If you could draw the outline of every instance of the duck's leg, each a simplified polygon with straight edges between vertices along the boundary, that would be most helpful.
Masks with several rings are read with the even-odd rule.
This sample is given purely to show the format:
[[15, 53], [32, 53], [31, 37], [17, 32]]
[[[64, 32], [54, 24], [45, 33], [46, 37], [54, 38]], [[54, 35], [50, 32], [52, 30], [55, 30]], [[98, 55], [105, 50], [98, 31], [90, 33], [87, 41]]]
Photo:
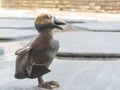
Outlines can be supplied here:
[[38, 85], [44, 82], [42, 76], [39, 76], [38, 79]]
[[59, 83], [55, 81], [52, 81], [44, 82], [41, 76], [39, 77], [38, 78], [38, 87], [49, 89], [51, 89], [59, 87]]

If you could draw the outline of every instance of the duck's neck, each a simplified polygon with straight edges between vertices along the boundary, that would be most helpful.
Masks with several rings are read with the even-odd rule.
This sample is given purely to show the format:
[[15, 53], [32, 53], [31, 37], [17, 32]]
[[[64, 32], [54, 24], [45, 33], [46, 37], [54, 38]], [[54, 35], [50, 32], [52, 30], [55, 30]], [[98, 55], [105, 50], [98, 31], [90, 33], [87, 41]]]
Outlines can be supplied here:
[[53, 34], [52, 30], [45, 30], [41, 32], [40, 33], [42, 37], [42, 38], [47, 39], [52, 39], [54, 34]]
[[36, 37], [34, 41], [32, 42], [31, 47], [34, 47], [39, 44], [39, 42], [43, 44], [48, 45], [53, 38], [54, 40], [54, 35], [52, 31], [43, 31], [45, 32], [40, 32], [40, 34]]

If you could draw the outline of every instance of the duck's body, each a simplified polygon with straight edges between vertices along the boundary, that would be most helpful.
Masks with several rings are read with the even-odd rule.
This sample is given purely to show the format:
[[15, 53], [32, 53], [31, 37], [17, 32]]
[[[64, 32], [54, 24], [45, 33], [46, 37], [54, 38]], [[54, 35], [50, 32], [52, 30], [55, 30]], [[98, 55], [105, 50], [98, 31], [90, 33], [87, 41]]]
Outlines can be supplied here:
[[59, 85], [55, 82], [44, 82], [42, 78], [42, 76], [50, 71], [48, 68], [51, 63], [56, 55], [57, 52], [59, 48], [59, 42], [55, 37], [52, 31], [54, 28], [63, 29], [57, 25], [59, 25], [66, 24], [63, 22], [59, 21], [53, 17], [47, 14], [42, 14], [38, 16], [35, 21], [35, 26], [39, 34], [34, 40], [27, 45], [21, 49], [17, 50], [15, 54], [18, 55], [16, 59], [16, 69], [15, 76], [17, 79], [30, 78], [38, 78], [40, 88], [41, 87], [47, 87], [52, 88], [52, 86], [56, 87]]
[[45, 32], [44, 32], [38, 35], [38, 36], [34, 41], [32, 45], [33, 48], [31, 49], [29, 53], [30, 59], [30, 61], [38, 64], [45, 64], [48, 68], [49, 65], [52, 61], [56, 55], [57, 50], [58, 52], [59, 46], [59, 42], [55, 37], [54, 39], [54, 34], [53, 34], [51, 30], [51, 32], [47, 31]]

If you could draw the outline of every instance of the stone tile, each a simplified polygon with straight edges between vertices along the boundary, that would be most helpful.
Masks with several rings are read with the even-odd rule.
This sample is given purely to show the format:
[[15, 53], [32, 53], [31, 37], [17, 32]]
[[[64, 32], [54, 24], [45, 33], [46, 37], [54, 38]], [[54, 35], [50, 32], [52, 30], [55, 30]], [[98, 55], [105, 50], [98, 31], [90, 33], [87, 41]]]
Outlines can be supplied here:
[[76, 30], [74, 29], [78, 30], [82, 30], [81, 29], [83, 30], [92, 31], [97, 31], [110, 32], [120, 32], [120, 22], [118, 21], [114, 22], [116, 21], [112, 22], [113, 21], [109, 22], [89, 22], [85, 23], [73, 24], [73, 29]]
[[[89, 61], [73, 61], [55, 60], [50, 67], [50, 68], [52, 71], [44, 76], [44, 79], [48, 81], [50, 80], [54, 80], [59, 82], [60, 84], [60, 88], [57, 88], [57, 90], [94, 90], [119, 90], [120, 88], [120, 84], [119, 86], [120, 80], [120, 72], [119, 68], [120, 66], [120, 62], [118, 61]], [[40, 89], [36, 87], [37, 83], [37, 80], [33, 79], [26, 79], [20, 80], [14, 79], [14, 62], [10, 62], [6, 61], [8, 62], [0, 62], [1, 69], [0, 70], [3, 73], [0, 73], [0, 76], [3, 78], [0, 78], [0, 86], [1, 90], [27, 90], [25, 89], [34, 90], [38, 90]]]
[[66, 32], [57, 34], [57, 36], [60, 41], [60, 47], [59, 52], [77, 53], [99, 53], [97, 54], [102, 53], [110, 53], [108, 54], [112, 53], [119, 54], [120, 52], [120, 33], [118, 32], [89, 32], [73, 31], [69, 31], [71, 32]]
[[36, 36], [37, 35], [37, 31], [35, 30], [29, 30], [15, 29], [0, 29], [0, 40], [15, 40], [24, 39]]
[[0, 24], [1, 22], [0, 27], [2, 29], [33, 29], [34, 27], [34, 19], [24, 18], [14, 18], [16, 17], [12, 18], [6, 18], [8, 17], [4, 18], [0, 18]]
[[4, 48], [0, 47], [0, 55], [4, 54]]
[[65, 22], [70, 23], [80, 23], [93, 22], [97, 22], [97, 20], [91, 20], [87, 19], [89, 20], [85, 19], [63, 19]]

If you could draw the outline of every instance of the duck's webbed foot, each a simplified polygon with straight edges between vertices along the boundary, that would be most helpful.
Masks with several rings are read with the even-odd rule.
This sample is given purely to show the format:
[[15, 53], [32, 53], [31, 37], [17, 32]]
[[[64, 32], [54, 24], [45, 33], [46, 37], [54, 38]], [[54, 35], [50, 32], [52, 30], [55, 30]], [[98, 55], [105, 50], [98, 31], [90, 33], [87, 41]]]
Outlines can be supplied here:
[[49, 82], [45, 82], [39, 83], [38, 87], [49, 89], [53, 89], [59, 87], [60, 86], [58, 82], [54, 81], [47, 81]]

